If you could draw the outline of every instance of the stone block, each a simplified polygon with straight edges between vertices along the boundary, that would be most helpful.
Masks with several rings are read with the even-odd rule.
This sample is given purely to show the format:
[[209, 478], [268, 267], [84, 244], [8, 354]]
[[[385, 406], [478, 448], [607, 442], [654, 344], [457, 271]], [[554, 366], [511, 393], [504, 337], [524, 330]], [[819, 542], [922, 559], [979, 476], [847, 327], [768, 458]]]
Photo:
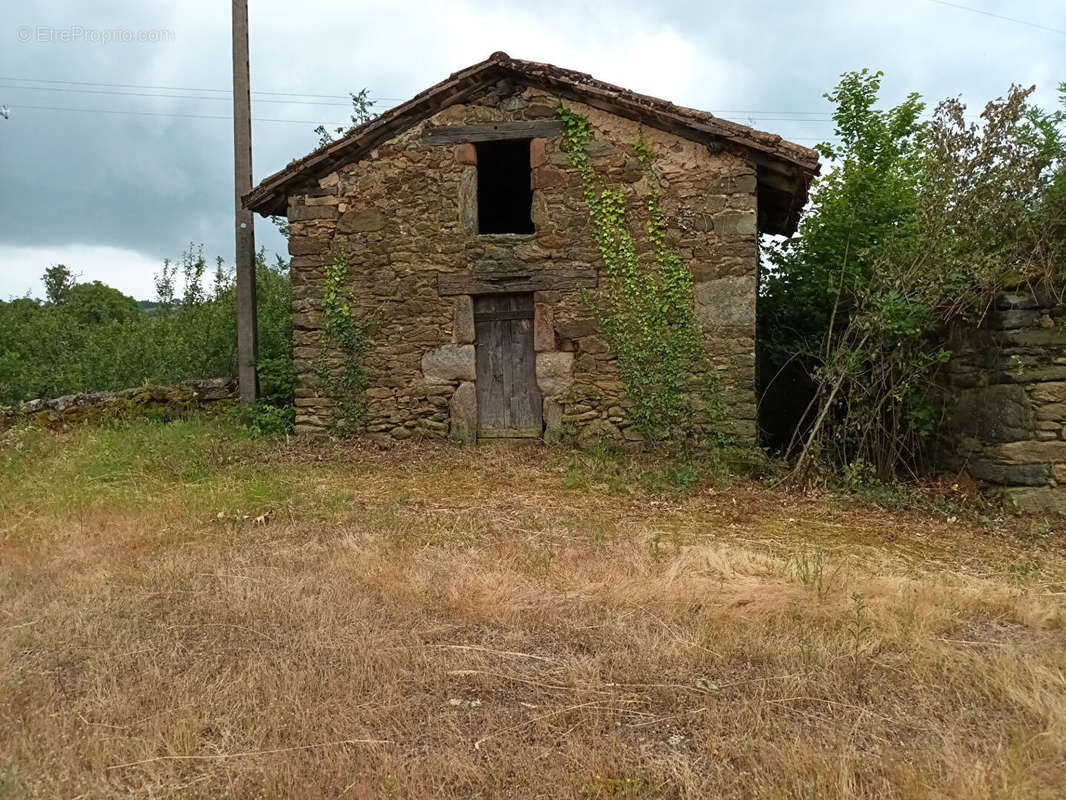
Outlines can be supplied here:
[[462, 143], [455, 146], [454, 151], [456, 162], [463, 165], [477, 165], [477, 152], [474, 143]]
[[460, 381], [472, 381], [476, 379], [475, 360], [475, 347], [471, 344], [447, 344], [423, 354], [421, 361], [422, 372], [427, 383], [436, 384]]
[[317, 219], [332, 219], [338, 216], [336, 207], [328, 205], [311, 205], [309, 206], [289, 206], [287, 213], [287, 218], [291, 221], [303, 221]]
[[547, 161], [546, 154], [546, 139], [542, 138], [534, 138], [530, 140], [530, 164], [532, 168], [536, 168], [546, 165]]
[[720, 213], [714, 217], [714, 230], [722, 235], [755, 236], [757, 227], [756, 215], [754, 212], [730, 210]]
[[329, 247], [329, 241], [324, 237], [314, 237], [306, 235], [291, 235], [288, 241], [288, 249], [290, 256], [294, 256], [317, 255], [325, 252]]
[[541, 352], [536, 354], [536, 373], [538, 385], [545, 397], [556, 398], [564, 396], [569, 390], [572, 383], [573, 375], [574, 354], [567, 352]]
[[1045, 382], [1061, 382], [1066, 381], [1066, 365], [1032, 366], [1020, 366], [997, 374], [998, 379], [1004, 382], [1023, 384]]
[[744, 275], [717, 279], [694, 284], [694, 292], [696, 312], [698, 318], [704, 326], [709, 328], [728, 327], [753, 327], [755, 323], [756, 288], [754, 275]]
[[1046, 464], [1060, 462], [1066, 462], [1066, 441], [1018, 441], [999, 445], [994, 449], [993, 453], [997, 461], [1007, 464]]
[[1001, 331], [997, 332], [994, 340], [998, 346], [1009, 348], [1066, 348], [1066, 333], [1060, 328], [1021, 328]]
[[543, 418], [545, 426], [544, 439], [550, 443], [557, 443], [561, 441], [564, 433], [563, 422], [563, 418], [564, 412], [563, 407], [555, 398], [545, 397], [543, 400]]
[[595, 335], [584, 337], [578, 341], [578, 346], [583, 353], [595, 354], [606, 353], [610, 350], [608, 344], [601, 336]]
[[551, 305], [540, 303], [535, 305], [534, 322], [534, 351], [539, 352], [546, 352], [555, 350], [554, 310]]
[[472, 297], [468, 295], [459, 295], [454, 298], [453, 309], [453, 334], [456, 344], [469, 344], [474, 342], [476, 336], [474, 317]]
[[524, 117], [529, 120], [542, 119], [552, 119], [556, 118], [556, 111], [554, 107], [550, 105], [538, 104], [531, 104], [524, 110]]
[[532, 189], [541, 189], [562, 187], [567, 184], [568, 177], [566, 172], [560, 169], [547, 166], [543, 166], [532, 169]]
[[1034, 384], [1029, 388], [1030, 396], [1035, 403], [1066, 403], [1066, 382], [1044, 382]]
[[1066, 487], [1034, 487], [1030, 488], [1014, 488], [1005, 490], [1004, 494], [1024, 513], [1045, 514], [1054, 514], [1059, 515], [1066, 514]]
[[337, 222], [337, 232], [343, 234], [359, 233], [379, 231], [385, 227], [386, 220], [381, 211], [372, 208], [361, 210], [352, 209], [345, 212]]
[[477, 424], [477, 410], [476, 387], [473, 382], [462, 382], [453, 394], [449, 404], [450, 425], [449, 430], [449, 437], [454, 440], [466, 443], [472, 443], [476, 440]]
[[996, 311], [989, 315], [988, 319], [990, 327], [1003, 330], [1032, 327], [1038, 327], [1044, 314], [1043, 310], [1033, 309], [1010, 309]]
[[710, 261], [694, 261], [690, 263], [690, 268], [693, 278], [694, 283], [698, 283], [709, 282], [722, 276], [721, 263], [720, 259], [715, 259]]
[[990, 443], [1009, 442], [1030, 438], [1034, 427], [1033, 408], [1023, 386], [1002, 384], [965, 389], [957, 393], [947, 419], [948, 428], [962, 434]]
[[458, 195], [459, 211], [460, 217], [459, 222], [462, 230], [469, 234], [475, 234], [478, 229], [477, 186], [477, 168], [469, 167], [463, 170], [459, 178]]
[[577, 446], [581, 449], [587, 450], [602, 445], [620, 442], [622, 435], [616, 426], [608, 421], [600, 419], [592, 421], [580, 429], [577, 436]]
[[1052, 403], [1038, 406], [1035, 411], [1035, 416], [1038, 421], [1049, 421], [1060, 422], [1066, 419], [1066, 404], [1060, 403]]
[[754, 194], [757, 187], [757, 180], [755, 174], [736, 176], [731, 189], [732, 193], [749, 194]]
[[613, 154], [616, 149], [610, 140], [603, 138], [592, 138], [586, 143], [585, 150], [587, 154], [590, 158], [600, 158], [609, 156]]
[[563, 337], [574, 340], [579, 339], [594, 334], [597, 330], [597, 326], [594, 320], [586, 318], [585, 319], [569, 320], [556, 320], [555, 327], [559, 334]]
[[[642, 179], [645, 175], [645, 168], [642, 162], [635, 157], [630, 157], [626, 162], [620, 176], [621, 180], [626, 183], [635, 183]], [[604, 154], [610, 154], [611, 150]]]
[[1051, 476], [1051, 467], [1047, 464], [998, 464], [982, 460], [972, 460], [966, 464], [967, 471], [976, 479], [1004, 486], [1046, 486]]

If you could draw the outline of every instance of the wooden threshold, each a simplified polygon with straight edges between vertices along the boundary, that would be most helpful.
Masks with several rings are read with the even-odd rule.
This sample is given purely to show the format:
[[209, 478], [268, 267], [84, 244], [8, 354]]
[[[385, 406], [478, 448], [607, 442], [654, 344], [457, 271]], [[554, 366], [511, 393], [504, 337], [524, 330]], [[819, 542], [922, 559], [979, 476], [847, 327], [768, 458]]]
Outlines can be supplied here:
[[477, 435], [479, 439], [503, 440], [510, 439], [520, 439], [527, 440], [541, 437], [543, 430], [541, 426], [537, 428], [517, 429], [499, 429], [479, 430]]

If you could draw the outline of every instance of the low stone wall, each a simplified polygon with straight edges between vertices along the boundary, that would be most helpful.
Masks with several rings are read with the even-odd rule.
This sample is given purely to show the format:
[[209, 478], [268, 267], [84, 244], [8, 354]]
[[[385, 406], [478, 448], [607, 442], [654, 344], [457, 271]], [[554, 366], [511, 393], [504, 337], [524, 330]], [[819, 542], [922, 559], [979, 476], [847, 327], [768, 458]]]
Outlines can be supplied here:
[[129, 415], [157, 412], [172, 416], [176, 416], [195, 410], [217, 410], [231, 403], [237, 397], [237, 385], [235, 380], [228, 378], [187, 380], [173, 387], [145, 386], [109, 392], [80, 393], [52, 399], [38, 399], [26, 402], [16, 407], [0, 408], [0, 429], [19, 423], [52, 428], [64, 428], [73, 424], [119, 418]]
[[1043, 513], [1066, 513], [1066, 322], [1061, 305], [1031, 293], [1003, 294], [980, 328], [957, 326], [949, 337], [953, 354], [945, 372], [949, 398], [944, 461], [952, 468], [965, 469], [971, 476], [992, 488], [1000, 488], [1024, 511]]

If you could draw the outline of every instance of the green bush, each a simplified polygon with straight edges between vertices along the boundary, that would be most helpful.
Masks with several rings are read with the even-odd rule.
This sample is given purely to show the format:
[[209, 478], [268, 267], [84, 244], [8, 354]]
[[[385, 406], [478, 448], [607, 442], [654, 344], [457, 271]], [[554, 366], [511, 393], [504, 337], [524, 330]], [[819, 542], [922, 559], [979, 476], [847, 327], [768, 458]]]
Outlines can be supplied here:
[[[144, 311], [135, 300], [98, 281], [61, 286], [62, 291], [49, 290], [50, 301], [22, 298], [0, 303], [0, 404], [8, 405], [39, 397], [53, 397], [78, 392], [114, 390], [150, 383], [165, 385], [195, 378], [227, 377], [236, 375], [236, 304], [232, 274], [218, 261], [211, 286], [205, 286], [206, 265], [201, 250], [190, 247], [176, 265], [166, 261], [156, 280], [159, 303]], [[292, 366], [291, 289], [286, 265], [280, 260], [269, 266], [260, 251], [256, 264], [259, 323], [259, 363], [263, 398], [278, 407], [291, 405], [295, 379]], [[175, 284], [180, 277], [185, 285], [180, 297], [175, 296]]]
[[1001, 290], [1031, 288], [1061, 297], [1066, 290], [1066, 110], [1048, 113], [1030, 103], [1031, 89], [1012, 88], [1005, 97], [987, 103], [978, 123], [970, 122], [959, 100], [943, 100], [924, 121], [924, 105], [916, 93], [888, 111], [877, 108], [881, 74], [864, 71], [845, 74], [828, 99], [835, 104], [836, 143], [818, 145], [829, 165], [813, 187], [812, 203], [793, 239], [766, 244], [759, 308], [760, 381], [764, 398], [761, 419], [771, 441], [796, 459], [795, 478], [804, 479], [813, 460], [822, 460], [852, 479], [856, 463], [885, 483], [919, 472], [926, 464], [940, 418], [938, 368], [951, 357], [947, 332], [953, 323], [979, 324]]
[[274, 437], [282, 436], [292, 428], [295, 417], [295, 408], [291, 403], [283, 405], [276, 405], [264, 400], [247, 406], [240, 405], [233, 408], [232, 413], [235, 420], [246, 429], [257, 436]]

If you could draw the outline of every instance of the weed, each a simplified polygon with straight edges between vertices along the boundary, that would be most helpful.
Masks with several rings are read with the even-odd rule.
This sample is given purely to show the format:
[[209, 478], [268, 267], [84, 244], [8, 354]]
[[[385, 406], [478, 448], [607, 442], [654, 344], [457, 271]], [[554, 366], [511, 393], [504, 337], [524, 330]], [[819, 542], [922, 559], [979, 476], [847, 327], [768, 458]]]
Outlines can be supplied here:
[[233, 418], [248, 431], [256, 435], [271, 438], [276, 438], [282, 436], [291, 431], [295, 417], [295, 408], [290, 404], [276, 405], [261, 401], [250, 405], [242, 405], [234, 406], [230, 412]]
[[854, 694], [860, 697], [864, 692], [867, 664], [866, 658], [868, 645], [868, 636], [872, 630], [867, 603], [861, 594], [853, 593], [851, 597], [851, 604], [848, 619], [847, 632], [851, 646], [850, 650], [852, 673], [852, 682]]
[[791, 560], [791, 571], [796, 580], [805, 586], [814, 589], [819, 600], [824, 600], [836, 585], [841, 569], [841, 565], [829, 566], [825, 557], [821, 551], [805, 551]]
[[581, 786], [580, 791], [583, 797], [591, 798], [640, 797], [649, 789], [647, 781], [640, 771], [628, 776], [622, 775], [616, 776], [594, 775], [592, 779]]

